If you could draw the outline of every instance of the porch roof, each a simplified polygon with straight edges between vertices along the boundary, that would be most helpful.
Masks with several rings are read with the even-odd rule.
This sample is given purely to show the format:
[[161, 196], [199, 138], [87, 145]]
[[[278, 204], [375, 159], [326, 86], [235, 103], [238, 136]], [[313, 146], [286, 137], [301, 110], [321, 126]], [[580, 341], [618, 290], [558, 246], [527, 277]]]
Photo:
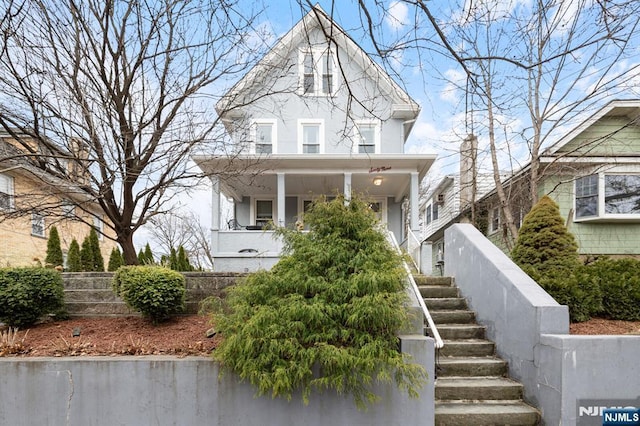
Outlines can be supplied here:
[[[428, 154], [279, 154], [275, 155], [247, 155], [231, 157], [194, 156], [193, 160], [205, 173], [220, 177], [221, 191], [239, 201], [244, 196], [273, 193], [277, 193], [277, 173], [285, 173], [285, 188], [287, 194], [330, 194], [344, 189], [344, 174], [351, 173], [351, 186], [353, 191], [366, 193], [372, 196], [393, 196], [397, 201], [409, 193], [411, 173], [418, 173], [418, 177], [421, 181], [435, 160], [436, 155]], [[373, 184], [374, 177], [382, 177], [382, 184], [378, 186]]]

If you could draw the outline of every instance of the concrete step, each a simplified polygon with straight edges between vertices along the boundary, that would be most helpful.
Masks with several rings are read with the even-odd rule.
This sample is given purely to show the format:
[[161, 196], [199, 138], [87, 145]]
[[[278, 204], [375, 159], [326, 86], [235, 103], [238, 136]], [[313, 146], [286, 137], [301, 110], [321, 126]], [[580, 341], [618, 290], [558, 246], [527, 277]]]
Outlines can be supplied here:
[[433, 286], [453, 286], [453, 278], [451, 277], [429, 276], [431, 275], [414, 274], [413, 276], [415, 281], [418, 286], [424, 285]]
[[421, 285], [423, 286], [419, 286], [420, 293], [423, 298], [457, 298], [459, 295], [457, 287], [441, 286]]
[[437, 329], [442, 339], [447, 340], [472, 339], [483, 339], [485, 336], [485, 327], [477, 324], [444, 324], [440, 325], [436, 324]]
[[491, 341], [483, 339], [466, 339], [462, 340], [444, 340], [444, 346], [440, 351], [440, 355], [446, 356], [464, 357], [462, 356], [476, 357], [491, 356], [495, 354], [495, 344]]
[[461, 376], [465, 377], [480, 376], [504, 376], [507, 372], [507, 364], [504, 360], [494, 357], [440, 357], [438, 361], [439, 372], [438, 377], [442, 377]]
[[521, 400], [523, 393], [523, 385], [508, 378], [500, 377], [438, 377], [435, 382], [435, 397], [439, 400]]
[[467, 309], [467, 304], [464, 298], [457, 297], [455, 298], [424, 298], [425, 303], [430, 311], [441, 310], [450, 310]]
[[112, 277], [98, 277], [94, 278], [92, 277], [88, 278], [84, 276], [75, 276], [68, 274], [63, 281], [65, 290], [87, 290], [91, 289], [106, 290], [110, 290], [112, 287]]
[[443, 324], [475, 324], [475, 312], [468, 310], [457, 310], [447, 311], [438, 310], [434, 311], [431, 311], [431, 316], [436, 325]]
[[435, 408], [435, 425], [486, 426], [504, 425], [517, 426], [530, 426], [537, 425], [540, 420], [540, 413], [534, 408], [521, 401], [464, 401], [460, 402], [440, 401], [436, 401]]

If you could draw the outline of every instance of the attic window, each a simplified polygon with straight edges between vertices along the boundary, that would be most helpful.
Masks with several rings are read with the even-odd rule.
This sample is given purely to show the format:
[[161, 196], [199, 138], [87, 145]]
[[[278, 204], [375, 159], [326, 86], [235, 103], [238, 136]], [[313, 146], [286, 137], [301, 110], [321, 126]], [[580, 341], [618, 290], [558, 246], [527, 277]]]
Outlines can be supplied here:
[[330, 95], [334, 93], [335, 73], [335, 69], [334, 56], [328, 50], [314, 49], [301, 51], [299, 56], [300, 60], [300, 80], [301, 93], [305, 95]]

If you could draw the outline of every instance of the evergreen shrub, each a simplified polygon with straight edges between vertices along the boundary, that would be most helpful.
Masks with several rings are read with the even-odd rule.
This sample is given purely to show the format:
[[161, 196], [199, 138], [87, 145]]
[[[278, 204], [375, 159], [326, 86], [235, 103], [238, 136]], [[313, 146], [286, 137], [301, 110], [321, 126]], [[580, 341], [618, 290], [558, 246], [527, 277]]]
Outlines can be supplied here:
[[377, 227], [377, 219], [365, 200], [355, 197], [347, 204], [342, 196], [330, 202], [321, 200], [314, 203], [304, 217], [309, 233], [280, 228], [276, 231], [285, 241], [285, 254], [270, 271], [259, 271], [228, 290], [225, 304], [213, 318], [224, 339], [213, 354], [226, 370], [231, 370], [255, 386], [259, 395], [269, 394], [290, 399], [294, 391], [301, 390], [303, 402], [308, 403], [311, 391], [330, 389], [338, 393], [351, 395], [359, 409], [379, 399], [371, 390], [373, 382], [393, 382], [414, 397], [426, 378], [425, 370], [399, 351], [397, 333], [407, 322], [404, 286], [406, 275], [399, 255], [395, 253]]
[[590, 277], [598, 284], [602, 292], [602, 310], [603, 316], [611, 319], [636, 321], [640, 320], [640, 261], [633, 259], [619, 259], [615, 260], [607, 258], [602, 258], [588, 265]]
[[598, 285], [590, 276], [589, 271], [580, 263], [575, 238], [567, 229], [562, 218], [557, 204], [549, 196], [543, 196], [525, 217], [511, 255], [513, 261], [517, 264], [535, 280], [560, 304], [566, 304], [569, 308], [570, 318], [572, 322], [586, 321], [602, 309], [602, 294]]
[[116, 247], [114, 247], [111, 252], [109, 258], [107, 270], [110, 272], [114, 272], [122, 266], [124, 265], [124, 259], [120, 250]]
[[0, 320], [10, 327], [22, 327], [31, 325], [43, 316], [49, 314], [57, 314], [62, 315], [64, 311], [64, 296], [63, 283], [60, 273], [54, 269], [36, 268], [6, 268], [0, 270]]
[[83, 271], [81, 258], [80, 247], [75, 237], [70, 244], [68, 253], [67, 258], [67, 272], [79, 272]]
[[45, 262], [45, 266], [55, 268], [57, 267], [61, 268], [64, 263], [63, 252], [62, 252], [59, 234], [57, 229], [54, 225], [49, 232], [49, 237], [47, 243], [47, 248]]
[[112, 284], [113, 291], [125, 301], [128, 306], [149, 318], [155, 323], [164, 321], [184, 311], [185, 303], [185, 279], [182, 274], [160, 266], [123, 266], [115, 272]]

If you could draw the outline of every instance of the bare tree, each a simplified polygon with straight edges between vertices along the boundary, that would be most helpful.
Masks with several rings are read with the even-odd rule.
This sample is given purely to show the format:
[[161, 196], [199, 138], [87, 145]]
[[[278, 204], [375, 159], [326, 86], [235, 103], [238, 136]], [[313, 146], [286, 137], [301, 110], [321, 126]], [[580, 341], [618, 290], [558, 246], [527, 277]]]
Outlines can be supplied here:
[[193, 211], [186, 213], [170, 213], [154, 217], [151, 221], [153, 227], [149, 228], [151, 236], [157, 245], [163, 250], [165, 254], [169, 254], [172, 248], [177, 250], [179, 246], [183, 246], [187, 253], [191, 263], [196, 269], [211, 269], [213, 266], [213, 253], [210, 241], [210, 232], [201, 224], [200, 219]]
[[435, 78], [448, 78], [443, 72], [435, 67], [429, 68], [430, 63], [448, 63], [460, 69], [465, 77], [459, 81], [448, 81], [459, 89], [460, 106], [470, 119], [466, 121], [467, 134], [475, 134], [480, 142], [479, 153], [488, 152], [509, 239], [517, 236], [517, 215], [512, 210], [509, 190], [501, 185], [505, 171], [519, 169], [522, 161], [528, 159], [528, 201], [530, 205], [538, 198], [538, 183], [545, 170], [540, 170], [540, 154], [545, 145], [565, 127], [585, 118], [589, 112], [617, 96], [638, 95], [632, 82], [640, 77], [640, 65], [637, 61], [640, 48], [640, 3], [632, 0], [574, 0], [570, 1], [536, 0], [532, 2], [475, 0], [436, 3], [419, 0], [399, 0], [392, 3], [403, 5], [407, 9], [404, 31], [390, 37], [382, 30], [385, 21], [395, 20], [392, 9], [381, 3], [357, 2], [364, 27], [370, 37], [371, 51], [388, 68], [393, 68], [399, 51], [418, 59], [423, 74], [430, 73]]
[[[129, 0], [30, 0], [21, 3], [7, 2], [0, 7], [0, 90], [0, 125], [20, 150], [21, 159], [65, 185], [76, 188], [81, 195], [70, 199], [82, 210], [98, 204], [122, 249], [127, 264], [137, 263], [133, 234], [151, 218], [170, 210], [176, 194], [189, 190], [202, 177], [199, 169], [188, 161], [193, 150], [225, 154], [223, 131], [214, 108], [218, 93], [222, 93], [260, 57], [264, 44], [254, 25], [258, 14], [236, 1]], [[56, 215], [61, 205], [40, 205], [47, 215]], [[11, 215], [28, 214], [34, 206], [22, 209], [18, 202]]]

